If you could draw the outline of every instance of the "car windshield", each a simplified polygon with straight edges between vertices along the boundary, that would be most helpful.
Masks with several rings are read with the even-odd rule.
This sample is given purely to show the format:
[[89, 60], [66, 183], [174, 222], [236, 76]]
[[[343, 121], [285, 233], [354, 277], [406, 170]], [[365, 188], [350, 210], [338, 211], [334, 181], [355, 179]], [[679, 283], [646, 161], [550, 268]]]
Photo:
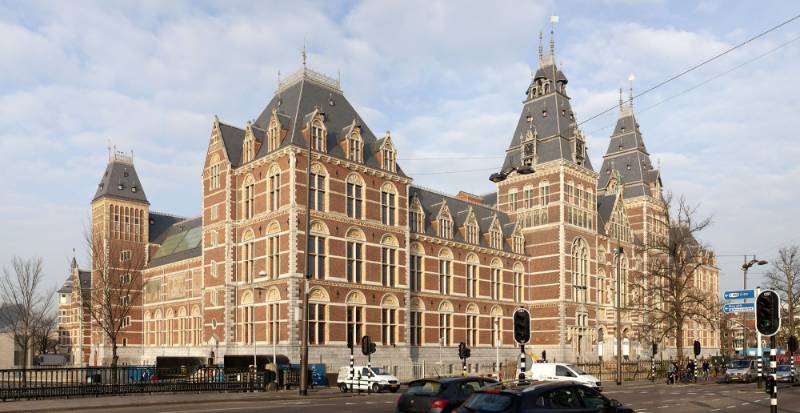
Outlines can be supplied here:
[[384, 375], [385, 373], [379, 368], [371, 367], [373, 368], [371, 368], [375, 375]]
[[777, 366], [777, 371], [782, 372], [787, 372], [791, 370], [791, 366], [787, 365], [779, 365], [781, 366]]
[[729, 362], [728, 368], [733, 369], [740, 369], [749, 368], [750, 364], [750, 360], [733, 360]]
[[433, 381], [417, 381], [409, 383], [409, 388], [406, 393], [411, 395], [422, 396], [432, 396], [437, 395], [440, 391], [442, 387], [441, 383]]
[[566, 366], [579, 375], [587, 375], [589, 374], [585, 372], [575, 365], [570, 364]]
[[502, 412], [508, 409], [513, 402], [514, 397], [510, 394], [504, 393], [494, 393], [480, 392], [478, 393], [474, 393], [463, 405], [468, 411], [477, 411], [491, 413]]

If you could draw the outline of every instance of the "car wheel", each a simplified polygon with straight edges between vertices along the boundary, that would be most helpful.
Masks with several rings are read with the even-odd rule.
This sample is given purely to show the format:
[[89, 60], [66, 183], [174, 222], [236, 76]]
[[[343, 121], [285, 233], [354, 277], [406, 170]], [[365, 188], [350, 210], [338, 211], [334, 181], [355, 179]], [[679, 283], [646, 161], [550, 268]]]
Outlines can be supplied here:
[[348, 388], [346, 384], [344, 383], [340, 383], [339, 386], [340, 390], [342, 393], [346, 393], [348, 390]]
[[379, 393], [381, 389], [379, 385], [377, 383], [372, 385], [372, 391], [375, 393]]

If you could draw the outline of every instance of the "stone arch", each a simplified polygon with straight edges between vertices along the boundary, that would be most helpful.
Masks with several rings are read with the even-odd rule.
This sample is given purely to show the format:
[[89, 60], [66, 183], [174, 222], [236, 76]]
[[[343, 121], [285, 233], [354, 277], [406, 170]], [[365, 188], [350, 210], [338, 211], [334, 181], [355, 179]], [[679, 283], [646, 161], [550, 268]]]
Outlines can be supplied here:
[[198, 317], [202, 314], [200, 314], [200, 310], [198, 305], [194, 305], [192, 308], [191, 313], [192, 316]]
[[169, 308], [166, 312], [165, 318], [168, 319], [174, 318], [174, 312], [172, 308]]
[[160, 309], [157, 309], [154, 314], [154, 319], [156, 319], [157, 320], [162, 318], [162, 313]]
[[314, 174], [324, 176], [328, 176], [328, 174], [327, 170], [324, 165], [318, 162], [313, 162], [311, 165], [311, 170], [312, 174]]
[[282, 171], [280, 167], [277, 163], [272, 163], [269, 168], [267, 174], [269, 176], [277, 175], [281, 174]]
[[399, 301], [395, 295], [390, 293], [386, 293], [382, 298], [381, 303], [381, 307], [395, 308], [399, 307]]
[[366, 298], [363, 293], [358, 290], [353, 290], [348, 293], [345, 302], [348, 304], [359, 304], [364, 305], [367, 303]]
[[365, 185], [363, 179], [358, 173], [352, 172], [345, 179], [346, 183], [354, 184], [358, 185], [363, 186]]
[[151, 315], [150, 311], [147, 311], [144, 315], [144, 320], [147, 321], [151, 320]]
[[474, 303], [471, 303], [467, 305], [465, 312], [466, 314], [479, 315], [480, 313], [479, 307]]
[[215, 153], [210, 159], [210, 164], [212, 164], [212, 165], [217, 163], [220, 162], [220, 158], [219, 155]]
[[504, 315], [503, 308], [497, 305], [494, 305], [491, 310], [491, 316], [494, 317], [503, 317]]
[[268, 234], [272, 234], [279, 233], [281, 230], [280, 224], [277, 220], [273, 220], [268, 224], [266, 232]]
[[243, 234], [241, 239], [243, 243], [244, 242], [252, 240], [255, 236], [253, 231], [251, 228], [247, 228]]
[[448, 248], [444, 247], [440, 249], [438, 256], [440, 258], [453, 259], [453, 255], [452, 251]]
[[251, 292], [247, 291], [242, 295], [241, 302], [242, 305], [252, 305], [253, 303], [253, 296]]
[[398, 240], [392, 235], [390, 234], [386, 234], [382, 237], [381, 241], [381, 244], [385, 246], [395, 247], [395, 248], [399, 246]]
[[440, 304], [438, 308], [438, 311], [444, 313], [450, 313], [454, 312], [454, 308], [451, 302], [447, 300], [443, 300]]
[[498, 258], [493, 258], [490, 265], [491, 265], [492, 268], [498, 268], [502, 269], [503, 267], [502, 261]]
[[266, 297], [266, 302], [275, 302], [280, 300], [281, 296], [280, 292], [277, 287], [272, 286], [267, 292]]
[[364, 233], [361, 229], [354, 227], [350, 227], [346, 232], [346, 238], [359, 240], [362, 241], [366, 241], [366, 237]]
[[513, 266], [513, 271], [515, 272], [524, 273], [524, 268], [523, 264], [519, 262], [515, 262]]
[[413, 311], [417, 311], [424, 312], [425, 310], [425, 305], [423, 300], [417, 297], [410, 299], [410, 309]]
[[465, 261], [469, 264], [474, 264], [479, 265], [480, 263], [479, 259], [477, 255], [473, 253], [469, 253], [467, 256]]
[[330, 302], [330, 296], [326, 289], [320, 286], [314, 286], [309, 292], [309, 298], [308, 298], [310, 302]]
[[178, 313], [178, 317], [180, 317], [182, 318], [187, 316], [187, 312], [186, 308], [182, 306], [182, 307], [179, 308]]
[[316, 220], [311, 222], [310, 231], [313, 234], [325, 235], [329, 235], [330, 234], [329, 230], [327, 226], [324, 222]]
[[411, 242], [410, 250], [412, 254], [420, 256], [424, 256], [425, 252], [424, 248], [421, 244], [417, 242], [413, 242], [412, 244]]
[[398, 192], [395, 186], [395, 185], [390, 182], [384, 182], [381, 187], [381, 191], [384, 192], [395, 194]]

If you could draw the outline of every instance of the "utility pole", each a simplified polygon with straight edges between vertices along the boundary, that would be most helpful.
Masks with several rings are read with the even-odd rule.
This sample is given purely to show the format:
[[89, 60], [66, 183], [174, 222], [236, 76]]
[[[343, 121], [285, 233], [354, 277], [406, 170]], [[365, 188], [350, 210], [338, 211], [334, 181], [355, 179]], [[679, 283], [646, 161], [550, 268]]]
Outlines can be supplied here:
[[622, 353], [621, 322], [621, 262], [623, 250], [618, 241], [616, 268], [616, 346], [617, 350], [616, 359], [617, 366], [616, 383], [619, 387], [622, 383], [622, 365], [621, 361]]
[[309, 264], [310, 234], [311, 188], [310, 189], [311, 180], [310, 176], [311, 170], [311, 153], [313, 136], [309, 135], [307, 142], [306, 194], [305, 229], [304, 268], [305, 267], [304, 275], [301, 286], [302, 310], [302, 315], [300, 324], [301, 336], [301, 353], [299, 394], [303, 396], [307, 396], [308, 364], [308, 281], [311, 275], [311, 267]]

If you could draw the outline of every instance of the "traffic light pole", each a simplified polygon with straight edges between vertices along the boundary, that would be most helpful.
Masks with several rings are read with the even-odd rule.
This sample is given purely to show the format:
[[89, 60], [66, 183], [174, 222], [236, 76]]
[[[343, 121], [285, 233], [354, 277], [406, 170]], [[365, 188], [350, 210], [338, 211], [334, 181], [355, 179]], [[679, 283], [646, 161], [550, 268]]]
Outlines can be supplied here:
[[[756, 325], [757, 354], [757, 367], [758, 371], [757, 378], [757, 388], [760, 389], [762, 388], [763, 371], [763, 352], [761, 344], [762, 340], [761, 334]], [[756, 287], [756, 298], [760, 295], [761, 291], [760, 287]]]
[[524, 344], [520, 344], [520, 348], [519, 371], [519, 376], [518, 378], [521, 384], [526, 382], [525, 373], [525, 346]]
[[776, 336], [773, 334], [770, 338], [770, 372], [771, 378], [770, 382], [771, 386], [770, 407], [770, 413], [778, 413], [777, 400], [777, 381], [776, 348]]
[[[370, 372], [372, 371], [371, 368], [371, 353], [367, 355], [368, 359], [367, 367]], [[371, 386], [368, 381], [367, 391], [368, 389], [368, 394], [371, 394]]]

